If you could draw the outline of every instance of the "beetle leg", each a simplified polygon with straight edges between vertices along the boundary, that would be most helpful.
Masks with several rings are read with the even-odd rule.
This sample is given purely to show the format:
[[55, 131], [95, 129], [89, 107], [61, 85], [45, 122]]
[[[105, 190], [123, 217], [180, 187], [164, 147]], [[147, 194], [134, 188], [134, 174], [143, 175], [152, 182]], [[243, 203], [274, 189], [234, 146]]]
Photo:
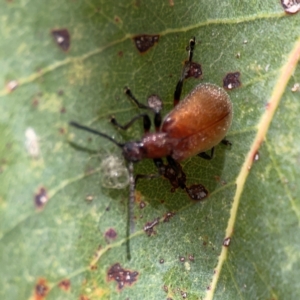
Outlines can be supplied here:
[[151, 125], [151, 121], [148, 115], [144, 113], [142, 114], [140, 114], [131, 119], [129, 122], [124, 125], [119, 124], [116, 120], [115, 117], [112, 116], [110, 120], [113, 125], [123, 130], [127, 130], [130, 126], [132, 126], [134, 122], [141, 118], [143, 118], [143, 125], [145, 133], [150, 131]]
[[211, 154], [210, 155], [204, 152], [202, 152], [196, 155], [207, 160], [211, 160], [213, 158], [214, 154], [214, 146], [211, 150]]
[[175, 89], [174, 96], [174, 107], [179, 103], [181, 94], [182, 93], [183, 83], [185, 79], [187, 71], [190, 67], [190, 63], [192, 62], [193, 54], [195, 46], [195, 37], [193, 37], [189, 42], [188, 51], [189, 55], [188, 56], [188, 60], [189, 61], [185, 62], [182, 72], [181, 77], [178, 82]]
[[137, 174], [135, 178], [135, 183], [136, 185], [139, 179], [152, 179], [160, 177], [161, 175], [157, 173], [158, 174]]
[[152, 110], [149, 106], [145, 105], [135, 98], [131, 91], [128, 87], [125, 87], [125, 93], [138, 107], [139, 108], [144, 109], [148, 109]]
[[184, 172], [182, 170], [181, 165], [170, 156], [168, 156], [167, 159], [168, 160], [168, 164], [166, 165], [164, 164], [162, 159], [161, 158], [157, 159], [153, 159], [155, 165], [158, 169], [158, 173], [169, 181], [172, 186], [171, 192], [172, 191], [174, 191], [179, 187], [185, 190], [186, 186], [185, 184], [186, 180], [186, 176]]
[[[148, 109], [155, 112], [154, 120], [154, 124], [157, 132], [158, 131], [159, 131], [162, 121], [162, 116], [161, 118], [160, 110], [155, 109], [149, 106], [143, 104], [138, 101], [134, 96], [131, 91], [128, 87], [125, 87], [125, 92], [128, 97], [141, 109]], [[148, 132], [150, 128], [150, 127], [147, 126], [150, 121], [144, 119], [144, 125], [145, 132]], [[117, 125], [118, 127], [123, 129], [122, 127]], [[115, 123], [117, 122], [113, 121], [114, 125]], [[145, 120], [146, 121], [148, 122], [145, 123]]]
[[[170, 156], [167, 156], [168, 165], [166, 167], [165, 174], [163, 174], [170, 182], [174, 189], [175, 188], [180, 187], [180, 188], [185, 189], [186, 187], [185, 183], [186, 181], [186, 176], [182, 169], [181, 165], [175, 160]], [[173, 172], [170, 172], [170, 168], [176, 173], [174, 175]]]
[[155, 128], [158, 133], [159, 130], [162, 122], [162, 118], [160, 112], [155, 112], [154, 121]]

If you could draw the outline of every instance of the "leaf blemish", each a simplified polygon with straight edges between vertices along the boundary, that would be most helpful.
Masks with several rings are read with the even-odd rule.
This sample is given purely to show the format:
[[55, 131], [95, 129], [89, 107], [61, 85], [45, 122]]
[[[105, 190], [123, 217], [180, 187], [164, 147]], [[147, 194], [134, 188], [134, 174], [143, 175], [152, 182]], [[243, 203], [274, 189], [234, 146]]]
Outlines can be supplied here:
[[293, 14], [297, 13], [300, 9], [300, 5], [299, 1], [295, 0], [281, 0], [281, 4], [284, 9], [286, 13]]
[[186, 299], [187, 297], [187, 292], [181, 291], [181, 295], [183, 299]]
[[122, 23], [122, 21], [120, 17], [119, 16], [115, 16], [114, 19], [115, 23]]
[[237, 88], [241, 86], [240, 75], [241, 75], [240, 72], [235, 72], [231, 73], [227, 73], [225, 77], [223, 79], [223, 87], [227, 90], [231, 90]]
[[7, 90], [10, 92], [14, 91], [18, 86], [18, 81], [14, 80], [10, 80], [12, 81], [9, 81], [6, 85]]
[[60, 281], [58, 285], [59, 287], [60, 288], [65, 291], [69, 291], [71, 286], [71, 283], [69, 279], [65, 279], [61, 281]]
[[163, 222], [169, 222], [171, 218], [176, 214], [172, 212], [167, 212], [164, 216]]
[[229, 247], [229, 246], [231, 242], [231, 237], [228, 237], [224, 239], [223, 244], [224, 247]]
[[37, 284], [35, 286], [34, 298], [33, 299], [37, 300], [41, 300], [45, 299], [49, 291], [49, 287], [46, 280], [47, 279], [41, 278], [39, 280], [38, 278]]
[[66, 29], [55, 29], [51, 31], [51, 33], [57, 45], [65, 52], [66, 52], [69, 50], [71, 41], [70, 40], [70, 35], [68, 30]]
[[123, 289], [126, 285], [130, 286], [136, 282], [138, 278], [139, 273], [136, 271], [127, 270], [121, 267], [120, 263], [115, 263], [115, 264], [111, 266], [107, 273], [107, 279], [108, 281], [112, 281], [112, 280], [116, 281], [118, 285], [117, 286], [118, 290], [119, 290]]
[[159, 35], [149, 35], [145, 34], [143, 35], [138, 35], [132, 38], [135, 44], [135, 45], [139, 52], [143, 54], [144, 53], [146, 52], [156, 44], [159, 40]]
[[254, 154], [253, 158], [253, 162], [255, 162], [259, 160], [260, 158], [259, 152], [257, 150]]
[[158, 95], [152, 94], [154, 95], [149, 96], [147, 100], [148, 106], [152, 108], [157, 112], [161, 111], [161, 110], [163, 106], [162, 101]]
[[200, 201], [206, 198], [208, 195], [209, 194], [205, 187], [201, 184], [195, 184], [185, 188], [186, 191], [191, 199], [196, 201]]
[[195, 259], [194, 255], [190, 254], [188, 257], [191, 262], [194, 262], [195, 260]]
[[105, 236], [104, 234], [106, 240], [108, 243], [113, 240], [115, 240], [117, 236], [117, 232], [112, 228], [110, 228], [105, 232]]
[[47, 192], [47, 190], [43, 187], [41, 187], [37, 193], [36, 193], [34, 197], [34, 201], [35, 205], [38, 210], [42, 210], [48, 201], [49, 199]]
[[156, 218], [156, 219], [150, 222], [148, 222], [145, 224], [143, 229], [148, 236], [150, 236], [157, 233], [154, 231], [154, 227], [159, 224], [159, 218]]
[[186, 73], [185, 74], [185, 79], [192, 77], [196, 78], [196, 79], [201, 77], [203, 73], [202, 72], [202, 68], [200, 64], [196, 62], [190, 62], [188, 61], [184, 63], [190, 68], [188, 68]]

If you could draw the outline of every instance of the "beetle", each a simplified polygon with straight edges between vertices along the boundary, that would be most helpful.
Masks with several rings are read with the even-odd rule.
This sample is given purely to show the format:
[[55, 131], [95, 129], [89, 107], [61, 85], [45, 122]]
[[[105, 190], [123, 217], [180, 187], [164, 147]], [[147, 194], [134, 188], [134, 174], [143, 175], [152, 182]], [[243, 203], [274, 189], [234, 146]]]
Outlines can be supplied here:
[[[128, 231], [133, 232], [134, 226], [132, 216], [136, 180], [133, 174], [133, 164], [147, 158], [152, 159], [159, 170], [163, 164], [162, 158], [166, 157], [169, 164], [174, 171], [179, 176], [178, 162], [182, 161], [194, 155], [198, 155], [206, 159], [212, 159], [214, 152], [214, 147], [222, 141], [231, 125], [233, 114], [232, 104], [228, 95], [225, 90], [213, 84], [207, 83], [197, 85], [181, 102], [180, 97], [182, 92], [183, 84], [192, 63], [193, 53], [195, 45], [195, 37], [190, 40], [188, 50], [189, 50], [188, 59], [185, 63], [174, 93], [174, 108], [162, 120], [160, 112], [160, 108], [154, 107], [140, 103], [133, 95], [129, 88], [125, 88], [125, 92], [130, 99], [140, 108], [152, 111], [154, 115], [155, 132], [149, 132], [151, 125], [151, 121], [147, 113], [143, 113], [136, 116], [125, 125], [119, 124], [113, 116], [110, 121], [117, 127], [124, 130], [128, 128], [136, 121], [142, 118], [144, 125], [144, 134], [140, 140], [123, 143], [119, 143], [106, 134], [71, 121], [70, 125], [100, 136], [109, 140], [122, 149], [123, 156], [128, 163], [129, 179], [130, 190], [129, 195], [129, 218], [130, 226]], [[186, 188], [185, 183], [180, 183], [181, 188]], [[211, 156], [204, 152], [211, 149]], [[142, 175], [142, 177], [151, 177], [151, 175], [147, 176]]]

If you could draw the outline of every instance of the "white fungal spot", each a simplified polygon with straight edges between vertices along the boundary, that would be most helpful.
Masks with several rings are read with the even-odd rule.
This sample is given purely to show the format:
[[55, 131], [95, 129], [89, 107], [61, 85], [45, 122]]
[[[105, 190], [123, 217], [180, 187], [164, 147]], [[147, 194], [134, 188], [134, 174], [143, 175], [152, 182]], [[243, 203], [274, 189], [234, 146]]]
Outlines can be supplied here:
[[122, 189], [129, 185], [129, 177], [128, 170], [125, 165], [124, 160], [118, 156], [114, 155], [109, 155], [102, 161], [100, 166], [102, 174], [102, 186], [106, 188], [118, 189]]
[[28, 154], [33, 158], [38, 158], [40, 154], [39, 141], [39, 139], [36, 133], [33, 128], [29, 127], [28, 127], [25, 132], [25, 137], [26, 139], [25, 144]]

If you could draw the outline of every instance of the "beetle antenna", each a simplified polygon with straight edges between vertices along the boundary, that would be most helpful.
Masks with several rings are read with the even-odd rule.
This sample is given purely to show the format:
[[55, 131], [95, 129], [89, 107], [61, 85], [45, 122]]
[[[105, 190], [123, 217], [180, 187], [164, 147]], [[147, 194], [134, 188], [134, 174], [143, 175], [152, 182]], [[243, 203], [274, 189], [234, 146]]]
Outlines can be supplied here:
[[79, 129], [92, 133], [96, 135], [98, 135], [105, 138], [109, 140], [115, 144], [119, 147], [123, 149], [124, 146], [125, 145], [116, 141], [111, 137], [106, 134], [103, 133], [88, 127], [82, 125], [78, 123], [71, 121], [73, 122], [69, 122], [69, 126], [70, 125]]

